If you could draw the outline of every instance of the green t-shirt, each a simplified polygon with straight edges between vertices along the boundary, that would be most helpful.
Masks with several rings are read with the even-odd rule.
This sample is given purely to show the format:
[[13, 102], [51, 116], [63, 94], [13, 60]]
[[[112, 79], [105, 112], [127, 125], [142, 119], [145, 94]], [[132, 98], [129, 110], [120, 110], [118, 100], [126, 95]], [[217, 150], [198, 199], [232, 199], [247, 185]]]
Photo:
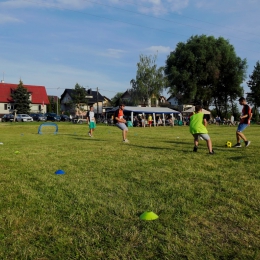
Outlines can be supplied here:
[[193, 114], [190, 118], [190, 132], [191, 134], [195, 134], [199, 133], [204, 134], [208, 133], [207, 129], [204, 125], [203, 122], [204, 114], [200, 112]]

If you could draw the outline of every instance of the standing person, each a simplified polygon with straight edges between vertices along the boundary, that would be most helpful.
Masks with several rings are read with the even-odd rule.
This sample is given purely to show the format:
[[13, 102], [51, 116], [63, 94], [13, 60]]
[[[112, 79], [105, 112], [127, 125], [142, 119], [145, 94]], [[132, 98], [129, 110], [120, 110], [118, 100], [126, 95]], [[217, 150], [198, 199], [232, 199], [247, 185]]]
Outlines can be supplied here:
[[126, 120], [124, 119], [124, 115], [123, 111], [125, 106], [124, 104], [120, 104], [118, 109], [115, 111], [115, 115], [114, 117], [117, 123], [116, 124], [117, 127], [122, 130], [122, 132], [123, 142], [125, 143], [129, 142], [127, 138], [128, 129], [125, 123], [126, 123]]
[[152, 125], [152, 116], [150, 114], [148, 117], [148, 122], [150, 128]]
[[203, 113], [202, 112], [202, 108], [200, 105], [196, 105], [198, 106], [195, 106], [195, 110], [194, 114], [190, 117], [190, 133], [193, 135], [194, 139], [194, 147], [193, 151], [196, 152], [197, 152], [199, 140], [199, 137], [207, 142], [207, 146], [209, 151], [209, 154], [213, 156], [214, 152], [212, 148], [212, 143], [206, 127], [207, 125], [207, 121]]
[[230, 119], [231, 125], [235, 125], [234, 120], [234, 116], [232, 114]]
[[88, 135], [91, 137], [93, 137], [93, 133], [95, 128], [96, 128], [96, 121], [95, 117], [94, 110], [93, 106], [90, 106], [90, 111], [88, 113], [87, 118], [87, 122], [89, 122], [89, 130]]
[[157, 125], [158, 126], [162, 125], [161, 126], [163, 125], [161, 117], [159, 115]]
[[142, 127], [145, 127], [146, 123], [146, 119], [144, 115], [142, 115], [141, 119]]
[[216, 125], [220, 125], [221, 121], [220, 117], [217, 115], [216, 120]]
[[243, 139], [245, 143], [245, 147], [249, 146], [251, 142], [247, 140], [247, 139], [243, 133], [242, 132], [250, 123], [251, 116], [252, 116], [251, 112], [251, 108], [248, 106], [246, 101], [244, 97], [241, 97], [239, 100], [239, 104], [243, 106], [242, 110], [242, 114], [240, 117], [240, 122], [237, 128], [236, 135], [237, 143], [234, 147], [238, 148], [242, 147], [240, 141], [242, 139]]

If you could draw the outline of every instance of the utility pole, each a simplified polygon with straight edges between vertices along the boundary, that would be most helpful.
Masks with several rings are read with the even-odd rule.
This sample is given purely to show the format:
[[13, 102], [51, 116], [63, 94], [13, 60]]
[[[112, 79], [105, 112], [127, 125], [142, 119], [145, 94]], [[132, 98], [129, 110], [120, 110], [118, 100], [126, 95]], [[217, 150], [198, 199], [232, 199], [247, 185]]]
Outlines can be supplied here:
[[[58, 105], [59, 97], [57, 95], [57, 116], [58, 114]], [[58, 90], [60, 87], [57, 88], [57, 89]]]
[[57, 95], [57, 116], [58, 114], [58, 105], [59, 97]]
[[98, 86], [97, 88], [97, 119], [98, 117], [99, 108], [98, 101]]

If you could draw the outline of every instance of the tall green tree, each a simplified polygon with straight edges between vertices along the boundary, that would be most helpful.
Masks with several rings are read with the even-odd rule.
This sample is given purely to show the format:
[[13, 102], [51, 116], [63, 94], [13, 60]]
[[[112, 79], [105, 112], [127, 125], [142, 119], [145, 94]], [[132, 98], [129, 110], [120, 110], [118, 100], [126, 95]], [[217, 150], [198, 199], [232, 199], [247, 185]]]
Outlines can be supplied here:
[[59, 115], [60, 109], [59, 103], [60, 101], [58, 97], [56, 97], [52, 96], [50, 97], [49, 98], [49, 104], [47, 106], [47, 112], [49, 112], [58, 113]]
[[31, 103], [30, 98], [30, 94], [24, 86], [22, 80], [20, 80], [17, 88], [13, 90], [12, 91], [11, 96], [14, 101], [15, 105], [14, 106], [17, 111], [18, 114], [28, 114], [30, 110], [30, 105]]
[[212, 36], [200, 35], [202, 36], [193, 36], [185, 43], [182, 42], [178, 43], [176, 49], [167, 57], [165, 69], [165, 73], [167, 76], [171, 93], [183, 97], [182, 102], [202, 103], [205, 108], [209, 108], [211, 104], [215, 105], [218, 114], [223, 111], [225, 114], [228, 109], [228, 102], [233, 102], [238, 97], [242, 95], [243, 89], [241, 85], [246, 76], [247, 62], [236, 56], [234, 48], [228, 41], [221, 37], [217, 38], [217, 39]]
[[151, 97], [159, 97], [162, 91], [167, 85], [167, 79], [164, 74], [164, 67], [157, 68], [156, 62], [157, 58], [157, 55], [151, 56], [140, 55], [140, 60], [137, 64], [137, 68], [136, 79], [130, 80], [131, 88], [129, 92], [133, 101], [136, 103], [140, 102], [144, 102], [149, 105], [151, 104]]
[[123, 94], [123, 92], [118, 92], [111, 100], [111, 105], [114, 106], [118, 106], [119, 104], [120, 102], [121, 104], [121, 97]]
[[259, 116], [258, 109], [260, 106], [260, 65], [259, 61], [257, 61], [253, 71], [251, 75], [249, 75], [250, 80], [247, 83], [248, 86], [251, 91], [252, 92], [247, 93], [247, 99], [249, 104], [253, 105], [254, 109], [253, 110], [253, 116], [256, 121], [260, 120], [259, 119]]
[[86, 89], [82, 86], [81, 86], [77, 83], [76, 83], [73, 94], [72, 95], [72, 102], [77, 111], [84, 111], [84, 106], [87, 105], [88, 105], [88, 98], [86, 98], [87, 94]]

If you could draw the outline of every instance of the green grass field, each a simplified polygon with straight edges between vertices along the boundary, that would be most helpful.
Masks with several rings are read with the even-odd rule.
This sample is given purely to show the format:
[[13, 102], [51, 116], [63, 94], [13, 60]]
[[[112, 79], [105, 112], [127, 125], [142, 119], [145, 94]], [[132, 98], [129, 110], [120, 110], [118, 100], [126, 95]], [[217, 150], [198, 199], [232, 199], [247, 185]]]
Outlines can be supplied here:
[[[77, 125], [69, 123], [58, 123], [59, 130], [57, 135], [52, 134], [53, 128], [45, 127], [42, 135], [37, 134], [39, 123], [0, 123], [0, 143], [1, 162], [0, 181], [0, 259], [33, 259], [37, 260], [58, 259], [180, 259], [260, 259], [260, 166], [259, 155], [260, 141], [259, 134], [260, 126], [253, 125], [246, 129], [244, 133], [252, 143], [248, 148], [226, 148], [225, 144], [228, 140], [235, 144], [235, 127], [219, 126], [212, 125], [208, 127], [216, 155], [208, 155], [205, 141], [200, 141], [198, 153], [193, 153], [193, 140], [187, 126], [147, 128], [129, 128], [129, 144], [122, 143], [121, 131], [115, 127], [98, 125], [93, 138], [87, 136], [87, 125]], [[160, 217], [153, 221], [144, 221], [139, 218], [144, 211], [152, 211]], [[59, 169], [65, 170], [65, 175], [54, 174]]]

